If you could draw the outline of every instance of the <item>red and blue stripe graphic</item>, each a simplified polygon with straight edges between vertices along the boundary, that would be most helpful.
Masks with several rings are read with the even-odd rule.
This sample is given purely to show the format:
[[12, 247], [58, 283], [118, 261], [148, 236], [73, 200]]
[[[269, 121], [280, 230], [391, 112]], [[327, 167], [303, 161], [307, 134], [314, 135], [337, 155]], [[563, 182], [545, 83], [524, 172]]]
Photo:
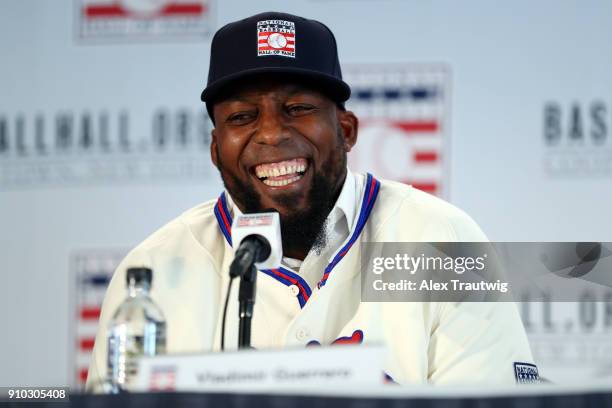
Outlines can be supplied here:
[[[336, 254], [325, 270], [323, 277], [317, 286], [320, 288], [324, 286], [334, 268], [348, 252], [352, 246], [357, 240], [367, 221], [376, 200], [381, 183], [368, 173], [366, 183], [366, 187], [361, 205], [360, 213], [357, 222], [356, 226], [349, 240]], [[297, 298], [301, 308], [303, 308], [312, 294], [312, 290], [304, 279], [294, 272], [284, 267], [280, 267], [275, 269], [260, 270], [262, 272], [287, 286], [296, 285], [299, 291]], [[232, 246], [231, 232], [232, 218], [227, 206], [227, 200], [224, 192], [218, 199], [214, 208], [214, 212], [218, 222], [220, 229], [230, 246]]]

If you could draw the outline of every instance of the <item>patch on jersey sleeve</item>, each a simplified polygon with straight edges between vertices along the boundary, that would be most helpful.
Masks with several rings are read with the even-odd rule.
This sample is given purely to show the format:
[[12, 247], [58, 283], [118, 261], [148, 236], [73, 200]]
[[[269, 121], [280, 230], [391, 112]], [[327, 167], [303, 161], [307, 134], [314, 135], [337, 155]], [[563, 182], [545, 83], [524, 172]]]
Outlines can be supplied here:
[[514, 362], [514, 368], [515, 376], [517, 384], [531, 384], [540, 383], [540, 379], [538, 369], [536, 365], [528, 363], [518, 362]]

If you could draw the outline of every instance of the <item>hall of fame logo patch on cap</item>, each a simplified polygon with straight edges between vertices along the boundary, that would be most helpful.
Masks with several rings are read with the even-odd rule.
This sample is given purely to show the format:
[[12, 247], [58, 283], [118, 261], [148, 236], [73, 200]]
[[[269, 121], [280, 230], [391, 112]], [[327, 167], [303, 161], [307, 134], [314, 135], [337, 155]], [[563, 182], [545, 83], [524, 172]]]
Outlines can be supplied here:
[[265, 56], [274, 55], [295, 58], [296, 45], [295, 36], [295, 25], [293, 22], [284, 20], [266, 20], [257, 22], [257, 56]]
[[536, 365], [528, 363], [516, 362], [515, 361], [514, 366], [515, 376], [517, 384], [531, 384], [540, 383], [540, 379], [538, 369]]

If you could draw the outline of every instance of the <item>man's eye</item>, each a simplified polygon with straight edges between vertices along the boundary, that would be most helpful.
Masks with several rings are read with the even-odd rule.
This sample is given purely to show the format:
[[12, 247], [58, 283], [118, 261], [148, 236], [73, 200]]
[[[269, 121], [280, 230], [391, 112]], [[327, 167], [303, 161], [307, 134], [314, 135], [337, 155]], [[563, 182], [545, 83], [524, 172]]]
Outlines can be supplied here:
[[310, 105], [305, 105], [301, 104], [299, 105], [291, 105], [287, 107], [287, 110], [289, 114], [296, 115], [305, 114], [310, 112], [314, 110], [315, 108], [314, 106]]
[[252, 113], [246, 112], [239, 112], [229, 116], [227, 119], [227, 122], [234, 123], [242, 123], [247, 122], [252, 119], [253, 115]]

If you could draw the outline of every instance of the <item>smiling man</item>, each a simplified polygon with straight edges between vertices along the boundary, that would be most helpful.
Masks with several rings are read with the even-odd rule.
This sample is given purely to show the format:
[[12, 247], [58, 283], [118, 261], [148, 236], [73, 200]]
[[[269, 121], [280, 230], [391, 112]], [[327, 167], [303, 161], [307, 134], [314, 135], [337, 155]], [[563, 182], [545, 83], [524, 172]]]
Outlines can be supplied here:
[[[537, 373], [517, 310], [513, 303], [475, 303], [361, 302], [360, 244], [366, 242], [413, 242], [486, 241], [485, 235], [468, 215], [446, 202], [403, 184], [376, 179], [372, 174], [356, 174], [347, 169], [347, 154], [358, 140], [358, 118], [343, 106], [350, 95], [350, 87], [343, 82], [334, 35], [323, 23], [284, 13], [263, 13], [223, 26], [212, 40], [208, 84], [201, 96], [213, 121], [211, 158], [221, 175], [226, 189], [219, 197], [184, 213], [138, 245], [117, 268], [105, 298], [87, 386], [93, 390], [106, 376], [106, 328], [114, 310], [125, 297], [125, 274], [128, 267], [146, 265], [154, 270], [152, 296], [167, 318], [167, 349], [168, 353], [220, 351], [222, 303], [226, 293], [229, 266], [233, 258], [231, 222], [237, 214], [274, 208], [280, 213], [284, 256], [282, 268], [260, 271], [252, 330], [252, 344], [256, 349], [346, 343], [385, 344], [389, 352], [384, 374], [398, 383], [431, 383], [438, 384], [527, 382], [521, 372]], [[231, 292], [225, 336], [229, 348], [237, 347], [237, 293]], [[529, 381], [537, 381], [537, 375], [530, 374]]]
[[316, 84], [310, 84], [303, 78], [287, 76], [278, 78], [260, 74], [249, 78], [249, 82], [239, 81], [223, 92], [219, 100], [214, 100], [207, 91], [204, 97], [212, 99], [212, 116], [216, 119], [211, 148], [212, 160], [219, 169], [226, 187], [234, 201], [243, 212], [259, 212], [272, 207], [280, 212], [284, 255], [302, 261], [310, 250], [323, 251], [327, 243], [326, 228], [322, 228], [341, 190], [347, 175], [346, 154], [355, 143], [357, 134], [357, 119], [354, 114], [341, 108], [322, 92]]

